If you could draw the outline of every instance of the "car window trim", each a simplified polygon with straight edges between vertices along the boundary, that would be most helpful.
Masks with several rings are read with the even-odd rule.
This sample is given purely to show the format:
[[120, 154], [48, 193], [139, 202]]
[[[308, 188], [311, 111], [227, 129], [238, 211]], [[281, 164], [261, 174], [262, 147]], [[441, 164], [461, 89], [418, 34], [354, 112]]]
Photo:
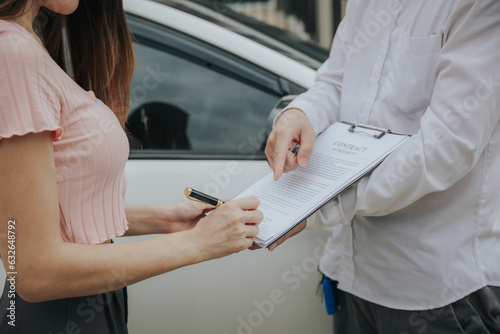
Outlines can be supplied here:
[[133, 39], [140, 44], [152, 47], [175, 55], [209, 68], [213, 70], [270, 94], [281, 96], [285, 95], [279, 82], [280, 78], [275, 74], [268, 71], [259, 66], [217, 47], [175, 29], [135, 15], [126, 13], [130, 28], [133, 33]]
[[231, 153], [221, 152], [195, 152], [188, 150], [131, 150], [129, 154], [129, 160], [224, 160], [239, 161], [243, 160], [254, 161], [266, 160], [265, 152], [255, 150], [255, 152], [248, 154]]

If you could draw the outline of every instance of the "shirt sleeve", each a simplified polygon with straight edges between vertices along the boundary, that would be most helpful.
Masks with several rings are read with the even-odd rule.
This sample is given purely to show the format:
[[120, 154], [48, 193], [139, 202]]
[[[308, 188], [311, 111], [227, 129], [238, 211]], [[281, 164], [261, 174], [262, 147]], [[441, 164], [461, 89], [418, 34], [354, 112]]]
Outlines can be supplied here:
[[[341, 21], [335, 35], [329, 57], [318, 70], [316, 76], [314, 85], [306, 92], [300, 95], [291, 102], [283, 111], [293, 108], [301, 109], [310, 120], [316, 134], [317, 135], [324, 130], [331, 124], [339, 120], [340, 108], [340, 100], [346, 56], [344, 48], [345, 32], [348, 27], [348, 17]], [[276, 120], [281, 114], [280, 112], [275, 119]]]
[[333, 225], [351, 220], [355, 215], [366, 216], [384, 216], [406, 207], [428, 194], [446, 190], [466, 175], [474, 166], [489, 143], [493, 135], [500, 127], [500, 39], [493, 37], [500, 34], [500, 1], [463, 0], [456, 2], [443, 31], [445, 42], [437, 60], [436, 71], [436, 81], [430, 105], [420, 120], [420, 130], [402, 147], [389, 156], [371, 175], [364, 178], [354, 187], [341, 195], [341, 209], [337, 208], [326, 225]]
[[51, 81], [46, 57], [40, 52], [44, 52], [33, 38], [9, 31], [0, 32], [0, 77], [0, 130], [0, 139], [11, 137], [15, 135], [20, 136], [30, 133], [37, 133], [45, 131], [51, 131], [53, 135], [53, 140], [57, 141], [63, 131], [60, 122], [61, 107]]

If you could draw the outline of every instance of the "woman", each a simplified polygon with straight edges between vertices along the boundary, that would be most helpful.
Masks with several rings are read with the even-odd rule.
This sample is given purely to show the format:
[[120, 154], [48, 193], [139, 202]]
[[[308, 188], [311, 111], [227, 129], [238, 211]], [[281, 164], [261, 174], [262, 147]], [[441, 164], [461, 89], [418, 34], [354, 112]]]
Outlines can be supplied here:
[[[251, 197], [229, 202], [206, 216], [212, 207], [187, 201], [170, 206], [124, 206], [123, 199], [125, 188], [124, 167], [128, 154], [128, 145], [123, 127], [128, 109], [128, 96], [134, 60], [129, 31], [127, 27], [121, 0], [94, 1], [62, 0], [0, 0], [0, 185], [0, 252], [9, 279], [0, 303], [0, 333], [126, 333], [127, 308], [125, 286], [188, 265], [228, 255], [249, 248], [262, 220], [258, 198]], [[165, 233], [160, 236], [139, 242], [112, 245], [111, 238], [122, 235], [152, 234]], [[67, 38], [71, 59], [66, 59], [63, 44], [63, 32]], [[65, 73], [71, 73], [74, 80]]]

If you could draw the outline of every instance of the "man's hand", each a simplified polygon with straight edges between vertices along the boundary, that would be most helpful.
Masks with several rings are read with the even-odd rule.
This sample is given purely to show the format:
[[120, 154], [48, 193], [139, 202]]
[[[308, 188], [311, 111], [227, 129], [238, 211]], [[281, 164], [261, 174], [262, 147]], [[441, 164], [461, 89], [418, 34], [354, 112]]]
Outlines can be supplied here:
[[281, 238], [276, 242], [268, 247], [268, 251], [272, 251], [282, 244], [287, 240], [292, 237], [296, 235], [305, 229], [307, 222], [303, 221], [293, 229], [284, 236]]
[[[269, 136], [265, 151], [266, 156], [274, 173], [274, 181], [279, 180], [283, 172], [288, 172], [298, 167], [305, 167], [312, 154], [315, 140], [315, 134], [312, 126], [307, 117], [301, 110], [293, 108], [285, 111], [276, 122], [273, 130]], [[296, 144], [300, 144], [300, 148], [295, 156], [291, 150]]]

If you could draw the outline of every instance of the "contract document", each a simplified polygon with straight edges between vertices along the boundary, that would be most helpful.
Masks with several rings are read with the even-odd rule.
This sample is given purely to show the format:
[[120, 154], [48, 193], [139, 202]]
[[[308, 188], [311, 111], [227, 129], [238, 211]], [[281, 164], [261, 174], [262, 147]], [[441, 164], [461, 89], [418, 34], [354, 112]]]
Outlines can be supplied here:
[[260, 197], [260, 205], [258, 209], [264, 213], [264, 219], [259, 228], [259, 234], [254, 238], [254, 242], [261, 247], [266, 247], [272, 244], [316, 211], [327, 202], [341, 193], [365, 175], [369, 173], [378, 165], [392, 152], [406, 141], [410, 136], [391, 133], [387, 130], [372, 127], [341, 122], [336, 122], [329, 127], [317, 137], [314, 148], [314, 152], [306, 167], [296, 169], [288, 173], [284, 173], [279, 181], [274, 181], [272, 172], [265, 176], [238, 195], [235, 199], [252, 195]]

